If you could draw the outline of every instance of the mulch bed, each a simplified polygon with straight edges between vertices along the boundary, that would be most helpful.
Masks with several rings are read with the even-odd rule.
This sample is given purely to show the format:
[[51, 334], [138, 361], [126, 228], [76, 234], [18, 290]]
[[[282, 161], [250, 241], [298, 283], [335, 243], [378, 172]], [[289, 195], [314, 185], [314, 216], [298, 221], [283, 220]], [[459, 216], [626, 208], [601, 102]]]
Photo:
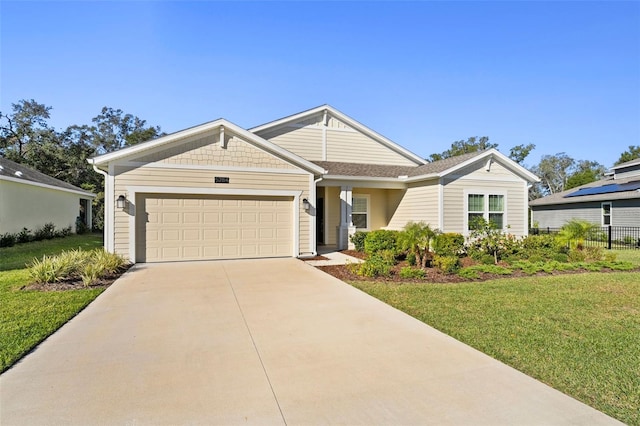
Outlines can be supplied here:
[[330, 260], [328, 258], [321, 255], [317, 255], [313, 257], [303, 258], [300, 260], [307, 261], [326, 260]]
[[[549, 276], [585, 273], [590, 271], [583, 270], [555, 271], [551, 273], [541, 272], [532, 275], [520, 270], [516, 270], [512, 274], [504, 275], [479, 272], [480, 278], [474, 279], [470, 279], [461, 277], [456, 274], [450, 274], [444, 273], [437, 269], [429, 267], [425, 269], [426, 277], [417, 279], [403, 278], [399, 275], [399, 270], [408, 265], [407, 261], [402, 261], [393, 267], [390, 276], [371, 278], [358, 276], [350, 270], [348, 266], [344, 265], [322, 266], [317, 266], [317, 268], [343, 281], [361, 281], [395, 283], [450, 283], [473, 282], [480, 282], [497, 279], [538, 276]], [[475, 263], [472, 259], [464, 258], [461, 261], [463, 267], [470, 266]], [[600, 272], [615, 272], [609, 269], [604, 269]], [[639, 272], [640, 268], [635, 268], [632, 272]]]
[[33, 283], [22, 287], [21, 290], [34, 291], [42, 291], [46, 292], [51, 291], [64, 291], [85, 289], [106, 288], [108, 287], [127, 271], [132, 265], [126, 265], [114, 274], [110, 274], [102, 277], [88, 287], [85, 287], [81, 279], [72, 279], [51, 283]]

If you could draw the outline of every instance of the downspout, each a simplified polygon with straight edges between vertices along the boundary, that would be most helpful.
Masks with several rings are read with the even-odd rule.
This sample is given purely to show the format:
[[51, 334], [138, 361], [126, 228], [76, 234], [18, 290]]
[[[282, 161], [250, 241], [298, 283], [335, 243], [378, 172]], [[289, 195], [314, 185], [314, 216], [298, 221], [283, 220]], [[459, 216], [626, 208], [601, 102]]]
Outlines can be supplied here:
[[103, 245], [106, 250], [108, 246], [108, 234], [107, 205], [108, 207], [107, 200], [107, 193], [106, 189], [108, 177], [108, 173], [102, 170], [98, 169], [95, 163], [95, 160], [91, 159], [91, 163], [94, 171], [104, 176], [104, 184], [105, 188], [104, 205], [105, 212], [104, 216], [103, 231]]

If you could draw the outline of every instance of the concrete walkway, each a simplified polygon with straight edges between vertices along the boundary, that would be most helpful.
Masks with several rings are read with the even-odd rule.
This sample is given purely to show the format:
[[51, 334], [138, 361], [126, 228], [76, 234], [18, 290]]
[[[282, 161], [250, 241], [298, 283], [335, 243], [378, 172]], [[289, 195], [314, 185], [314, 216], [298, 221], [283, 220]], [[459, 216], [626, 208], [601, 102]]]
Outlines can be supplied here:
[[618, 424], [615, 420], [508, 367], [294, 258], [248, 261], [193, 262], [137, 266], [102, 294], [98, 299], [13, 368], [0, 376], [0, 424], [5, 425], [79, 425], [276, 424], [299, 425], [333, 424], [446, 425], [592, 425]]
[[335, 250], [336, 251], [328, 251], [321, 254], [327, 260], [304, 260], [308, 265], [315, 266], [323, 266], [344, 265], [350, 263], [361, 263], [364, 261], [352, 256], [347, 255], [339, 251]]

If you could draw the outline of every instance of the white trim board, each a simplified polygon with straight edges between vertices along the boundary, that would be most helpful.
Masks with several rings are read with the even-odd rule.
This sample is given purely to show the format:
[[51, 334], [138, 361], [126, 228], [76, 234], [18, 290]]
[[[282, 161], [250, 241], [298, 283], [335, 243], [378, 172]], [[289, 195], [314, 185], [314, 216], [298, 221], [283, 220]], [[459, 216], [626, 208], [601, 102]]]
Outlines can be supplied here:
[[17, 183], [39, 187], [47, 189], [56, 190], [76, 194], [83, 197], [89, 199], [97, 197], [95, 194], [82, 191], [64, 188], [57, 186], [36, 182], [22, 178], [14, 178], [10, 176], [0, 176], [0, 180], [4, 180], [12, 182]]

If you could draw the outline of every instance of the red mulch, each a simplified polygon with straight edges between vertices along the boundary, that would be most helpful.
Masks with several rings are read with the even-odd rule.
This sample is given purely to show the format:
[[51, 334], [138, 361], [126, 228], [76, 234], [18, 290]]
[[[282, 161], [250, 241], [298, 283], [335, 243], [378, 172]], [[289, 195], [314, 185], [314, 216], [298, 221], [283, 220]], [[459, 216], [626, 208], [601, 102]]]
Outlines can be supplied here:
[[27, 285], [21, 288], [22, 290], [37, 291], [63, 291], [83, 289], [88, 288], [92, 289], [99, 288], [107, 288], [129, 269], [132, 265], [125, 266], [115, 273], [107, 275], [99, 279], [88, 287], [85, 287], [81, 279], [72, 279], [51, 283], [35, 283]]

